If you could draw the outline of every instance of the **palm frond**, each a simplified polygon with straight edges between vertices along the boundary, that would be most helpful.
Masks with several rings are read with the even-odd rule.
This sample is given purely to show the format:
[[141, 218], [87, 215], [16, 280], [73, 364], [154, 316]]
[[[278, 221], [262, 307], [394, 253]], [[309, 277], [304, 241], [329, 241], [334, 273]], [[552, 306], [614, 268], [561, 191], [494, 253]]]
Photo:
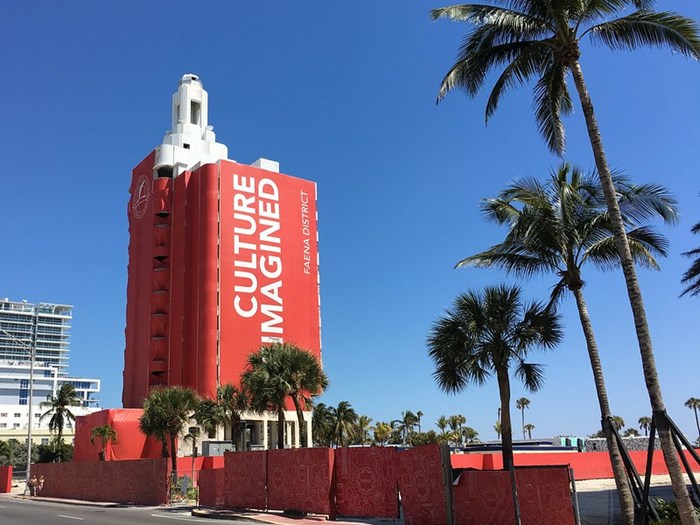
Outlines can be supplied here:
[[528, 391], [534, 392], [540, 389], [544, 383], [544, 367], [539, 364], [520, 362], [515, 370], [515, 375], [524, 385]]
[[636, 49], [642, 46], [651, 46], [667, 48], [671, 50], [696, 59], [700, 59], [700, 35], [698, 25], [694, 20], [674, 12], [658, 12], [643, 10], [639, 10], [627, 16], [591, 27], [588, 31], [591, 39], [595, 43], [601, 43], [613, 49], [628, 50]]
[[568, 69], [557, 62], [552, 62], [543, 73], [534, 89], [534, 104], [536, 120], [538, 131], [547, 144], [550, 150], [558, 155], [562, 155], [565, 148], [565, 132], [561, 117], [572, 112], [573, 106], [566, 83]]

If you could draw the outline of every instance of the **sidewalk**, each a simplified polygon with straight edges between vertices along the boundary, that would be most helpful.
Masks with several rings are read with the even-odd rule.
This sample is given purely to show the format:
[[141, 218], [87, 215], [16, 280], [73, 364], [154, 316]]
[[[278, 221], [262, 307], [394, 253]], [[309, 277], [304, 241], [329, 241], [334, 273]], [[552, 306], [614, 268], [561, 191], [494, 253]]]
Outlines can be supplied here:
[[280, 512], [267, 512], [235, 511], [219, 509], [209, 509], [200, 507], [192, 510], [192, 515], [197, 517], [215, 519], [238, 520], [248, 520], [266, 524], [279, 525], [319, 525], [325, 523], [336, 525], [403, 525], [403, 519], [383, 519], [379, 518], [357, 519], [345, 518], [342, 520], [330, 521], [324, 516], [309, 515], [302, 517], [292, 516], [286, 515]]

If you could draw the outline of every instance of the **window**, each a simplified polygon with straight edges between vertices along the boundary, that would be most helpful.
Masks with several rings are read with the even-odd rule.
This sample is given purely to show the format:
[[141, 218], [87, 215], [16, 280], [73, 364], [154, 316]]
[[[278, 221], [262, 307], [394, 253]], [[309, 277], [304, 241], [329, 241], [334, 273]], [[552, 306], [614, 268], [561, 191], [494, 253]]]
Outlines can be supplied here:
[[34, 416], [36, 418], [40, 418], [41, 416], [41, 414], [39, 413], [35, 413]]
[[7, 423], [0, 423], [0, 428], [5, 429], [3, 428], [7, 428]]
[[14, 413], [14, 417], [17, 418], [21, 417], [21, 413]]
[[7, 417], [7, 413], [0, 413], [0, 417]]
[[14, 423], [13, 426], [14, 429], [18, 429], [20, 428], [20, 424], [18, 423]]
[[47, 438], [42, 438], [41, 441], [41, 445], [48, 445], [49, 443], [49, 439]]
[[200, 123], [200, 113], [201, 105], [199, 102], [195, 101], [191, 101], [191, 123], [199, 125]]

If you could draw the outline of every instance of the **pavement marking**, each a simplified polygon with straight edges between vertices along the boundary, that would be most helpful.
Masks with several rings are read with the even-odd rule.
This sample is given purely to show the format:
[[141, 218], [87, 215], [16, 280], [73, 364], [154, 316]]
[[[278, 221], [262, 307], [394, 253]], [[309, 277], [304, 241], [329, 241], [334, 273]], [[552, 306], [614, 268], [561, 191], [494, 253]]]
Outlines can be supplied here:
[[156, 517], [168, 519], [172, 519], [181, 521], [200, 522], [200, 523], [209, 522], [208, 520], [195, 518], [190, 518], [174, 516], [159, 514], [151, 514], [152, 517]]
[[0, 504], [0, 509], [6, 509], [6, 507], [5, 506], [1, 506]]
[[84, 518], [71, 516], [65, 515], [58, 515], [58, 517], [69, 519], [78, 520], [84, 520]]

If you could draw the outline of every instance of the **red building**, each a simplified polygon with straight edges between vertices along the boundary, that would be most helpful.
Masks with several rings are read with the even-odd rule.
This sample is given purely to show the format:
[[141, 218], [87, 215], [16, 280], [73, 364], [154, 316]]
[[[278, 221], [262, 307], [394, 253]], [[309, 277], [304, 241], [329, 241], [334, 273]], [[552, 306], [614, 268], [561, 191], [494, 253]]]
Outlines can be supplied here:
[[212, 395], [218, 385], [228, 382], [238, 383], [248, 355], [267, 341], [289, 341], [311, 351], [320, 358], [320, 336], [316, 184], [280, 173], [278, 163], [262, 159], [250, 166], [227, 160], [227, 148], [216, 141], [208, 119], [207, 94], [196, 75], [184, 75], [173, 98], [172, 127], [161, 144], [133, 169], [128, 210], [130, 240], [129, 245], [125, 363], [122, 401], [125, 408], [140, 407], [151, 386], [185, 385], [204, 395]]

